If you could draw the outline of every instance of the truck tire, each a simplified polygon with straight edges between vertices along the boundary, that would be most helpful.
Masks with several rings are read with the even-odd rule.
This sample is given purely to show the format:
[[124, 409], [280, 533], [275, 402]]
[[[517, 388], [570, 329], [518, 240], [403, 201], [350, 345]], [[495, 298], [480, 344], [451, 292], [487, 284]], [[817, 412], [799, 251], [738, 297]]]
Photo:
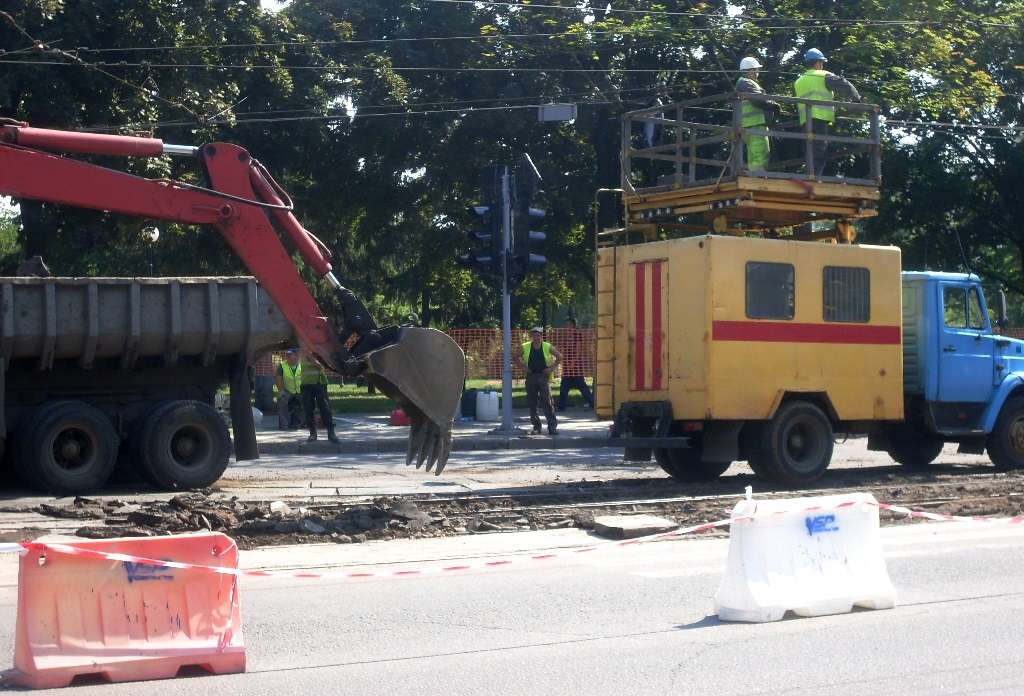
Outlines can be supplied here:
[[1014, 470], [1024, 468], [1024, 398], [1017, 397], [1006, 400], [997, 418], [992, 431], [986, 439], [986, 445], [990, 459], [997, 468], [1004, 471]]
[[230, 436], [225, 422], [213, 408], [204, 403], [193, 401], [172, 401], [156, 408], [147, 416], [135, 438], [134, 448], [140, 473], [153, 486], [166, 490], [200, 488], [210, 486], [220, 478], [227, 467], [231, 449]]
[[63, 401], [45, 404], [31, 413], [26, 420], [27, 424], [17, 438], [14, 455], [15, 468], [26, 483], [58, 495], [76, 495], [90, 492], [100, 487], [108, 480], [115, 466], [119, 442], [110, 420], [94, 406], [83, 402]]
[[887, 433], [888, 441], [886, 451], [895, 462], [910, 469], [921, 469], [932, 463], [942, 451], [944, 442], [939, 438], [914, 428], [898, 428]]
[[693, 448], [655, 448], [653, 452], [656, 461], [661, 468], [673, 478], [685, 482], [704, 482], [711, 481], [719, 477], [731, 466], [732, 462], [707, 462], [701, 461], [701, 450], [698, 446]]
[[791, 401], [781, 405], [774, 418], [764, 427], [758, 466], [763, 466], [765, 473], [777, 482], [792, 485], [802, 485], [818, 479], [830, 465], [834, 444], [832, 427], [824, 413], [814, 404], [804, 401]]

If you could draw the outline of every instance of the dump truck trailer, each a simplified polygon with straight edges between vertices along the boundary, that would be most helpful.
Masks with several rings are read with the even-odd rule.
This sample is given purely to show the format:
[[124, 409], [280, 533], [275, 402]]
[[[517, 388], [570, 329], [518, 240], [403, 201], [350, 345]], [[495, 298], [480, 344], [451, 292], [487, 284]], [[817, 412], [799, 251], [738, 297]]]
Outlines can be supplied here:
[[247, 368], [254, 359], [275, 347], [295, 343], [295, 330], [265, 292], [252, 277], [108, 278], [0, 277], [0, 351], [4, 396], [0, 418], [4, 467], [13, 466], [26, 482], [55, 494], [76, 494], [95, 489], [108, 479], [118, 463], [161, 489], [204, 487], [216, 481], [226, 468], [233, 444], [226, 423], [213, 407], [218, 389], [229, 384], [235, 456], [240, 460], [258, 457]]

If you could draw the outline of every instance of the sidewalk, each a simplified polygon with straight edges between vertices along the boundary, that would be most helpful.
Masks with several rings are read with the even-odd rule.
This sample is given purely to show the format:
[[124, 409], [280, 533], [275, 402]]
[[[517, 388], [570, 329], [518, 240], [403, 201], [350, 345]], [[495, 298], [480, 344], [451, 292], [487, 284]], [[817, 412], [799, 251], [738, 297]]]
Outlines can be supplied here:
[[[391, 426], [389, 414], [351, 414], [335, 415], [336, 432], [341, 442], [335, 445], [327, 441], [326, 431], [320, 428], [317, 442], [307, 443], [308, 430], [281, 431], [278, 427], [277, 413], [265, 416], [256, 429], [260, 453], [268, 454], [369, 454], [406, 452], [409, 434], [409, 426]], [[496, 422], [462, 421], [457, 417], [454, 424], [453, 451], [551, 449], [590, 447], [599, 446], [607, 437], [611, 421], [599, 421], [594, 418], [593, 411], [583, 408], [570, 408], [558, 414], [558, 434], [554, 436], [544, 435], [534, 436], [526, 434], [532, 430], [528, 409], [512, 409], [512, 432], [494, 432], [502, 429], [501, 412]]]

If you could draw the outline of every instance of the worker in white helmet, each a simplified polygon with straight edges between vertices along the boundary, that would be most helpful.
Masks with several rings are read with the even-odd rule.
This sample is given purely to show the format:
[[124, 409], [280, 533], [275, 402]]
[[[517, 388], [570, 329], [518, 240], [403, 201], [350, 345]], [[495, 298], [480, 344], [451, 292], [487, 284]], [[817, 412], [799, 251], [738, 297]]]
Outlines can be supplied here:
[[[766, 130], [774, 120], [775, 115], [781, 111], [780, 105], [774, 101], [763, 97], [751, 96], [741, 101], [741, 124], [743, 131], [743, 140], [746, 151], [747, 170], [751, 172], [766, 171], [770, 158], [770, 145], [768, 136], [748, 134], [747, 129]], [[741, 76], [737, 82], [735, 88], [737, 92], [754, 95], [763, 95], [764, 91], [757, 81], [759, 71], [762, 66], [755, 57], [744, 57], [740, 63]]]

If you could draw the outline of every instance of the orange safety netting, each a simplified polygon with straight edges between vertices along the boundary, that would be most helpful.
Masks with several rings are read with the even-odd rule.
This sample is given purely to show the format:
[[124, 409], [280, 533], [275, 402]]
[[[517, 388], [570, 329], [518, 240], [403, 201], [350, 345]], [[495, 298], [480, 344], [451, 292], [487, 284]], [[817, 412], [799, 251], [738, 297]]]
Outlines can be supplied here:
[[[503, 364], [503, 332], [498, 329], [454, 329], [446, 332], [466, 353], [466, 379], [502, 380]], [[562, 353], [564, 359], [558, 375], [593, 377], [595, 370], [595, 330], [591, 328], [551, 328], [546, 330], [544, 340], [550, 343]], [[513, 379], [523, 379], [523, 373], [518, 360], [522, 350], [522, 344], [530, 341], [529, 330], [512, 330], [511, 342]], [[283, 352], [278, 351], [266, 355], [254, 364], [255, 376], [273, 376], [282, 359]], [[337, 373], [328, 371], [330, 377], [339, 377]]]

